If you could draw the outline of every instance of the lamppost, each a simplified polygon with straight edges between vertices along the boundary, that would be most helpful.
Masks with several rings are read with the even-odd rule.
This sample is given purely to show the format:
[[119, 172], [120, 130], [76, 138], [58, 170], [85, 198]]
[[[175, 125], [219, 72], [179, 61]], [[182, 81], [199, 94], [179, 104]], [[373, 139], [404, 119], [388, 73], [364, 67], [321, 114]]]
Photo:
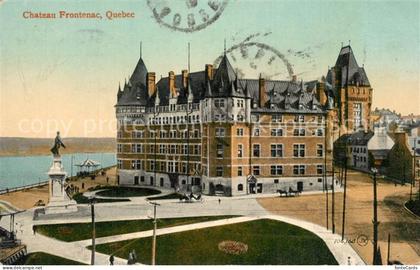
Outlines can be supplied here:
[[[157, 134], [158, 128], [156, 128], [154, 134], [154, 167], [153, 165], [154, 178], [153, 185], [156, 186], [156, 182], [157, 182], [156, 176], [157, 172], [156, 173], [157, 161]], [[155, 125], [157, 126], [156, 118], [159, 114], [159, 111], [156, 109], [159, 107], [155, 106], [154, 105], [153, 114], [153, 120]], [[157, 93], [156, 94], [157, 96]]]
[[96, 235], [95, 216], [95, 211], [94, 207], [96, 200], [95, 196], [91, 196], [89, 199], [91, 207], [91, 214], [92, 232], [92, 242], [91, 261], [91, 265], [95, 265], [95, 256], [96, 248], [95, 241]]
[[148, 202], [153, 205], [154, 209], [153, 224], [154, 224], [153, 233], [152, 250], [152, 254], [151, 265], [155, 265], [156, 261], [156, 233], [157, 227], [156, 210], [157, 206], [160, 206], [160, 204], [153, 202]]
[[382, 264], [379, 262], [378, 253], [378, 227], [379, 223], [377, 219], [377, 185], [376, 176], [378, 171], [376, 168], [372, 168], [371, 170], [373, 174], [373, 196], [374, 194], [373, 203], [373, 253], [373, 265], [378, 265]]
[[[187, 177], [186, 181], [187, 185], [187, 190], [188, 188], [189, 179], [190, 173], [190, 133], [189, 129], [190, 121], [190, 115], [192, 114], [193, 110], [192, 106], [192, 102], [189, 102], [189, 100], [187, 101], [186, 110], [186, 117], [187, 137], [187, 166], [186, 168], [187, 172]], [[192, 192], [193, 183], [192, 178], [191, 181], [191, 190]], [[191, 86], [188, 87], [189, 91], [192, 91], [190, 87]], [[190, 84], [189, 80], [188, 83], [189, 84]]]
[[345, 140], [345, 146], [344, 169], [344, 181], [343, 200], [343, 207], [342, 226], [342, 240], [344, 240], [345, 230], [345, 217], [346, 203], [346, 199], [347, 181], [347, 137]]

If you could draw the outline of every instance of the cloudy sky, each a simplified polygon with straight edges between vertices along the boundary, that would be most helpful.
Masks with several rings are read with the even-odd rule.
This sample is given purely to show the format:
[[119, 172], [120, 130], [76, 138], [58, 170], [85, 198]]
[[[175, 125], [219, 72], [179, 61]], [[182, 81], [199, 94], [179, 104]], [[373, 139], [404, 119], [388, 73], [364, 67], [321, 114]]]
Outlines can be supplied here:
[[[148, 2], [139, 0], [53, 1], [36, 0], [23, 1], [0, 1], [0, 136], [53, 137], [55, 129], [60, 129], [64, 136], [114, 136], [115, 118], [114, 108], [118, 84], [130, 75], [139, 58], [139, 43], [143, 44], [142, 55], [149, 71], [155, 71], [158, 78], [172, 70], [178, 73], [187, 67], [187, 43], [191, 43], [191, 71], [201, 70], [206, 63], [213, 63], [223, 52], [225, 38], [227, 50], [242, 42], [248, 42], [246, 51], [235, 49], [228, 55], [233, 65], [246, 77], [257, 77], [259, 73], [275, 79], [289, 79], [287, 62], [300, 79], [307, 80], [318, 79], [325, 75], [329, 66], [333, 66], [342, 44], [347, 45], [350, 41], [359, 65], [364, 65], [374, 90], [373, 107], [386, 107], [403, 114], [420, 113], [419, 75], [420, 49], [419, 42], [420, 22], [419, 1], [273, 1], [230, 0], [216, 21], [197, 31], [185, 32], [166, 27], [163, 23], [173, 24], [174, 14], [178, 13], [180, 20], [179, 28], [187, 28], [187, 14], [193, 14], [197, 25], [201, 23], [200, 8], [211, 18], [215, 14], [206, 1], [198, 0], [198, 5], [194, 7], [184, 0], [174, 1], [152, 0]], [[101, 14], [102, 19], [24, 19], [24, 12], [57, 13], [62, 12], [92, 12]], [[106, 11], [119, 12], [134, 12], [135, 18], [109, 20], [106, 16]], [[172, 11], [159, 23], [153, 14], [151, 6], [156, 7], [159, 12], [167, 5]], [[263, 51], [257, 44], [267, 45]]]

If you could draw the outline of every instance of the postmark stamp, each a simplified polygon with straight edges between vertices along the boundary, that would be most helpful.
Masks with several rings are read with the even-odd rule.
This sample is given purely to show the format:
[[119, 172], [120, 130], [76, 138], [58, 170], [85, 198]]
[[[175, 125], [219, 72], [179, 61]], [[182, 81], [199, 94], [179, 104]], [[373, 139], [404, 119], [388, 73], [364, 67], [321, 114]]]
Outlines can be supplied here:
[[[243, 77], [246, 75], [250, 75], [254, 77], [257, 74], [245, 74], [245, 73], [260, 72], [259, 66], [263, 67], [264, 73], [264, 77], [269, 79], [286, 74], [291, 78], [294, 74], [293, 66], [289, 61], [285, 54], [284, 54], [277, 49], [263, 42], [253, 41], [253, 39], [259, 36], [266, 36], [271, 33], [258, 33], [249, 36], [242, 41], [226, 49], [226, 54], [228, 54], [237, 67], [242, 67], [235, 69], [239, 77]], [[214, 66], [218, 66], [224, 54], [222, 54], [214, 60]]]
[[229, 0], [189, 0], [179, 1], [157, 0], [148, 0], [147, 3], [153, 14], [153, 16], [158, 23], [172, 30], [188, 33], [199, 31], [205, 28], [216, 21], [222, 14]]

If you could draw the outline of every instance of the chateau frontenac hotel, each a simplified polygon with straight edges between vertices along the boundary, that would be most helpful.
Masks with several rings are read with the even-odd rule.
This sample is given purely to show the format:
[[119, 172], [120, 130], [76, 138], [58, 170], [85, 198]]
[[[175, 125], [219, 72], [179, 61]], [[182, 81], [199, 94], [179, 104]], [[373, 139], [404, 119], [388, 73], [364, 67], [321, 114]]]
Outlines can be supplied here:
[[191, 72], [184, 70], [178, 75], [171, 71], [157, 82], [155, 72], [149, 72], [141, 57], [128, 81], [118, 90], [116, 112], [118, 123], [117, 146], [117, 177], [120, 185], [139, 185], [172, 188], [185, 192], [200, 190], [203, 194], [233, 196], [260, 193], [272, 193], [279, 189], [286, 190], [322, 190], [326, 182], [331, 186], [332, 179], [329, 172], [331, 168], [331, 145], [338, 135], [363, 129], [370, 129], [369, 121], [372, 96], [372, 89], [363, 67], [359, 67], [350, 46], [342, 47], [335, 65], [321, 81], [298, 82], [295, 77], [291, 81], [267, 80], [262, 77], [255, 79], [239, 78], [225, 54], [217, 68], [207, 64], [203, 71]]

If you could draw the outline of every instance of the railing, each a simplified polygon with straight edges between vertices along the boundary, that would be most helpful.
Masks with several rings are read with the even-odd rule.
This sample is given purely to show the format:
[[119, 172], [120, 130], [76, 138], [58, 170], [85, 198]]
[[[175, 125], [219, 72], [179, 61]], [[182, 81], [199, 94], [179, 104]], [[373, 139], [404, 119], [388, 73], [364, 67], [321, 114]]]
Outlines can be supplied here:
[[38, 187], [46, 185], [48, 185], [49, 181], [47, 180], [45, 181], [44, 181], [36, 183], [23, 186], [11, 188], [1, 189], [0, 191], [0, 195], [2, 194], [6, 194], [12, 192], [23, 190], [31, 188]]

